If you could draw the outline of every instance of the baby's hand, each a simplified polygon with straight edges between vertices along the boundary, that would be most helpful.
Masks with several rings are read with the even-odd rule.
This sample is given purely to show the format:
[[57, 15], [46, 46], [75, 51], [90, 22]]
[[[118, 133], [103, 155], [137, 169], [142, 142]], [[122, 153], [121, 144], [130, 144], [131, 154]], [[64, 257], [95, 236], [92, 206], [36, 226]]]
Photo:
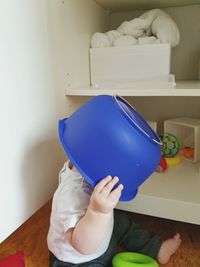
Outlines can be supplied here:
[[113, 188], [115, 185], [119, 180], [118, 176], [113, 178], [111, 176], [107, 176], [98, 183], [95, 187], [90, 199], [90, 203], [88, 208], [97, 213], [110, 213], [115, 207], [121, 195], [121, 191], [123, 190], [123, 186], [122, 184], [118, 185], [114, 190]]

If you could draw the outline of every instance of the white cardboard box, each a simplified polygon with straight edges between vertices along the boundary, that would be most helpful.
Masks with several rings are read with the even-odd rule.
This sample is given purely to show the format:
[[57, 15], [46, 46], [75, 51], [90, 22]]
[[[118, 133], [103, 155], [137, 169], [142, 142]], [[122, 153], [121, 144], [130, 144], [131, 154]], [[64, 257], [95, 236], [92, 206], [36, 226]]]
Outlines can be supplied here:
[[147, 122], [152, 129], [157, 133], [157, 122], [155, 121], [147, 121]]
[[91, 84], [96, 87], [103, 84], [128, 83], [151, 81], [150, 82], [156, 81], [161, 83], [164, 82], [168, 82], [170, 73], [170, 57], [171, 49], [170, 44], [149, 44], [147, 45], [139, 45], [123, 47], [92, 48], [90, 50], [90, 62]]
[[187, 146], [189, 147], [193, 147], [194, 149], [194, 158], [190, 161], [196, 162], [200, 160], [200, 120], [184, 117], [180, 117], [182, 118], [177, 118], [169, 120], [164, 121], [164, 132], [173, 134], [179, 139], [181, 147]]

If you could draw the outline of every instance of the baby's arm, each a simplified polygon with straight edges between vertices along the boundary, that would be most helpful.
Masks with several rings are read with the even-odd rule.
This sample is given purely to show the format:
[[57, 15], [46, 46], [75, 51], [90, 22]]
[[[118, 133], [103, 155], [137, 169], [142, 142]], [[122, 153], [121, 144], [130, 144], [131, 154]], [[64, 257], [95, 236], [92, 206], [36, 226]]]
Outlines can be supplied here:
[[111, 221], [112, 214], [115, 207], [120, 197], [123, 187], [121, 184], [113, 190], [114, 185], [118, 182], [118, 177], [111, 178], [113, 177], [109, 176], [100, 181], [95, 187], [93, 192], [91, 196], [90, 203], [87, 210], [85, 214], [78, 222], [75, 227], [68, 230], [67, 234], [67, 238], [71, 245], [78, 251], [83, 254], [90, 254], [96, 251], [96, 250], [102, 242], [104, 240], [108, 226]]

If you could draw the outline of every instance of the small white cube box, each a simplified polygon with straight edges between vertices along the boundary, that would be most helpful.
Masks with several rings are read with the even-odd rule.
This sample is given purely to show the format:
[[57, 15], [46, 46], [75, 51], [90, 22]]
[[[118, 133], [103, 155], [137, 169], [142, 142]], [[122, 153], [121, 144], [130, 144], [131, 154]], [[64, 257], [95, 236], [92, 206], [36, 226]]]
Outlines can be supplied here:
[[155, 121], [147, 121], [147, 122], [149, 125], [154, 131], [155, 132], [157, 132], [157, 122]]
[[90, 48], [90, 61], [91, 83], [94, 86], [105, 84], [107, 85], [115, 83], [132, 83], [140, 81], [145, 84], [145, 81], [150, 82], [168, 82], [170, 73], [170, 60], [171, 48], [170, 44], [149, 44], [145, 45], [139, 45], [123, 47]]
[[173, 134], [179, 139], [181, 146], [182, 147], [187, 146], [185, 147], [190, 147], [194, 148], [194, 158], [190, 161], [196, 162], [200, 160], [200, 120], [191, 118], [181, 117], [182, 118], [177, 118], [164, 121], [164, 133], [169, 133]]

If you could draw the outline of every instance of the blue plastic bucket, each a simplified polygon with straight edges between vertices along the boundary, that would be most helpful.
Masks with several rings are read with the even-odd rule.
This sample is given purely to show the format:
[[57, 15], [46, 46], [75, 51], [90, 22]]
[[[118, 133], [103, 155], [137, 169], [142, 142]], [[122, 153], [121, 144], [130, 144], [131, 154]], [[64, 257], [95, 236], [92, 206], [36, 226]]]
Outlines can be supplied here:
[[137, 111], [126, 101], [122, 98], [118, 96], [101, 95], [92, 98], [73, 113], [70, 117], [59, 121], [58, 130], [61, 144], [65, 152], [73, 164], [81, 174], [90, 184], [94, 186], [103, 178], [108, 175], [119, 177], [119, 183], [123, 183], [124, 187], [120, 200], [125, 201], [131, 200], [136, 196], [138, 188], [152, 173], [156, 168], [160, 160], [160, 140], [157, 134], [151, 128]]

